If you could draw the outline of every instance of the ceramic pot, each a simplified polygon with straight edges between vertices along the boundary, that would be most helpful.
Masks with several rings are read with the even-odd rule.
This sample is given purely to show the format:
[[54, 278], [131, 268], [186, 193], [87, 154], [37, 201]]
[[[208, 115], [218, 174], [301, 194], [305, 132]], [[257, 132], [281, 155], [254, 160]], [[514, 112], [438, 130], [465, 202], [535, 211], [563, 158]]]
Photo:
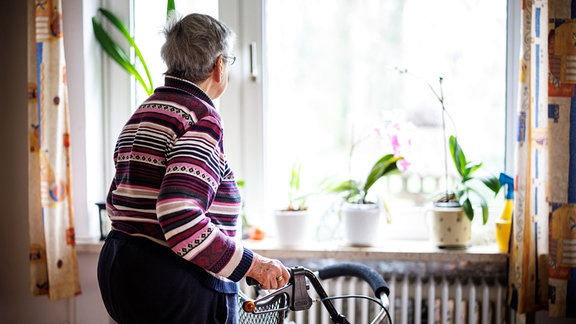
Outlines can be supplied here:
[[306, 210], [293, 211], [285, 210], [275, 210], [274, 214], [276, 225], [276, 229], [278, 244], [281, 246], [300, 246], [309, 243], [311, 230], [311, 223], [309, 219], [309, 212]]
[[433, 206], [427, 212], [429, 217], [430, 229], [430, 238], [433, 244], [440, 248], [464, 249], [469, 246], [471, 239], [471, 228], [472, 224], [461, 207], [441, 207]]
[[381, 210], [379, 205], [371, 203], [367, 204], [360, 204], [344, 203], [342, 209], [344, 240], [348, 245], [357, 246], [371, 246], [376, 244], [380, 231], [380, 218]]

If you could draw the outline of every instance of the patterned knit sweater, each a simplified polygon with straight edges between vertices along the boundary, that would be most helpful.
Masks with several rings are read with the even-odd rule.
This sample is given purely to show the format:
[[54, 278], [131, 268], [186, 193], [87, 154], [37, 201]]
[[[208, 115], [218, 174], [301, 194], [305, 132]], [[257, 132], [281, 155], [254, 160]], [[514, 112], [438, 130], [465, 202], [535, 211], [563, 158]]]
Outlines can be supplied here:
[[166, 75], [164, 86], [158, 88], [133, 114], [119, 135], [114, 154], [116, 172], [107, 197], [107, 207], [114, 229], [131, 235], [142, 236], [169, 247], [178, 255], [205, 270], [200, 271], [212, 288], [220, 292], [237, 293], [237, 283], [245, 274], [251, 265], [253, 253], [234, 240], [236, 222], [241, 206], [241, 199], [235, 179], [224, 154], [221, 118], [209, 97], [193, 83]]

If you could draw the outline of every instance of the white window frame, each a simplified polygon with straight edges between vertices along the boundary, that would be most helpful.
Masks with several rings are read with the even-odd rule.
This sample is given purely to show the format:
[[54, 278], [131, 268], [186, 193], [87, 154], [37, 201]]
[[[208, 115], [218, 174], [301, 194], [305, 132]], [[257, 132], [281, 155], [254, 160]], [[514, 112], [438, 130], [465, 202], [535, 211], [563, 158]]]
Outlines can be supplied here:
[[123, 20], [131, 16], [131, 1], [99, 0], [63, 0], [65, 43], [65, 51], [69, 84], [69, 102], [71, 110], [72, 144], [73, 195], [76, 235], [79, 240], [91, 240], [100, 237], [99, 213], [95, 203], [105, 199], [113, 170], [112, 156], [117, 134], [130, 115], [131, 99], [134, 86], [130, 76], [102, 51], [94, 36], [91, 19], [100, 7], [108, 8]]
[[223, 117], [225, 130], [225, 148], [230, 165], [234, 168], [237, 179], [246, 181], [243, 190], [246, 213], [250, 215], [258, 215], [265, 216], [268, 212], [261, 201], [266, 198], [264, 177], [266, 173], [264, 148], [266, 143], [265, 110], [265, 99], [263, 65], [263, 37], [262, 30], [264, 1], [258, 0], [231, 1], [220, 0], [220, 19], [237, 33], [236, 52], [237, 62], [229, 71], [230, 82], [225, 93], [220, 99], [221, 113]]

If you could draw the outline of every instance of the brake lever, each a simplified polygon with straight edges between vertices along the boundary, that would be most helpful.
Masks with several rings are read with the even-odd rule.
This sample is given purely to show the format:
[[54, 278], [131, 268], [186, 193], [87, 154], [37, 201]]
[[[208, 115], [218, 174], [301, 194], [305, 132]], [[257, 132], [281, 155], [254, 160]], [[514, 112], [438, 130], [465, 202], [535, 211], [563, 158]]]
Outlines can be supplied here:
[[292, 298], [289, 298], [290, 309], [294, 311], [306, 310], [311, 308], [312, 304], [312, 300], [308, 293], [309, 286], [306, 281], [306, 274], [308, 270], [300, 266], [299, 267], [291, 268], [291, 277], [290, 282], [292, 282]]
[[[289, 282], [283, 287], [251, 301], [245, 301], [243, 304], [244, 311], [256, 314], [265, 313], [289, 309], [296, 311], [306, 310], [312, 307], [312, 300], [307, 291], [309, 288], [306, 281], [306, 274], [308, 270], [300, 266], [287, 269], [291, 274]], [[257, 304], [262, 301], [270, 299], [281, 294], [285, 294], [287, 296], [288, 306], [283, 308], [263, 311], [256, 311], [255, 309]], [[247, 284], [252, 285], [257, 284], [257, 281], [252, 278], [246, 278]]]

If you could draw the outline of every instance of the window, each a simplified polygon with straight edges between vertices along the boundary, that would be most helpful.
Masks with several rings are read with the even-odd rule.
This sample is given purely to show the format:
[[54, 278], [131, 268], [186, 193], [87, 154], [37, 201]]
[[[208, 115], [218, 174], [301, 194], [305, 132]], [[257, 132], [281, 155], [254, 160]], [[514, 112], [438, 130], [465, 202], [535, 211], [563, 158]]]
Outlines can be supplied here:
[[[85, 185], [85, 190], [75, 196], [75, 207], [77, 218], [77, 236], [83, 238], [92, 238], [99, 237], [98, 211], [95, 204], [105, 199], [114, 171], [112, 155], [118, 134], [136, 106], [143, 98], [142, 90], [130, 76], [103, 52], [93, 36], [91, 19], [100, 7], [110, 10], [134, 31], [134, 35], [149, 66], [155, 85], [163, 84], [164, 65], [160, 57], [160, 46], [163, 40], [162, 30], [166, 16], [166, 1], [140, 0], [104, 0], [100, 1], [83, 1], [84, 10], [83, 25], [86, 40], [77, 39], [69, 43], [68, 58], [72, 52], [77, 57], [81, 52], [84, 59], [84, 90], [83, 94], [75, 93], [78, 101], [73, 106], [86, 106], [84, 113], [78, 115], [85, 119], [79, 124], [86, 124], [85, 133], [76, 139], [84, 139], [85, 152], [73, 151], [74, 172], [77, 178], [76, 186]], [[177, 9], [183, 13], [195, 11], [218, 16], [218, 2], [214, 0], [176, 0]], [[76, 5], [76, 1], [66, 0], [68, 6]], [[65, 21], [65, 26], [72, 25]], [[134, 19], [140, 17], [144, 19]]]
[[[278, 182], [287, 171], [295, 157], [301, 159], [308, 175], [306, 179], [316, 183], [327, 177], [363, 179], [378, 157], [392, 150], [387, 135], [398, 134], [401, 142], [400, 152], [410, 164], [406, 171], [408, 188], [388, 187], [381, 191], [388, 196], [400, 190], [415, 194], [402, 204], [419, 204], [439, 189], [433, 185], [437, 179], [443, 181], [445, 139], [442, 132], [441, 106], [428, 84], [440, 95], [439, 77], [443, 77], [443, 91], [446, 107], [452, 119], [446, 119], [448, 134], [457, 134], [465, 152], [472, 159], [481, 159], [487, 169], [497, 173], [504, 170], [504, 152], [506, 61], [506, 3], [497, 0], [441, 1], [409, 0], [385, 1], [374, 0], [352, 1], [310, 1], [276, 0], [267, 2], [265, 17], [265, 34], [268, 80], [267, 84], [266, 160], [268, 164], [267, 192], [284, 192], [286, 186]], [[361, 140], [376, 130], [380, 132], [380, 138]], [[400, 196], [389, 198], [390, 204], [398, 204]], [[352, 143], [357, 144], [350, 158], [349, 153]], [[410, 74], [398, 73], [406, 68]]]
[[[398, 179], [378, 184], [398, 219], [411, 212], [421, 215], [421, 205], [442, 187], [436, 180], [442, 181], [444, 139], [441, 128], [441, 106], [427, 85], [439, 92], [438, 78], [442, 76], [446, 107], [450, 115], [446, 122], [448, 135], [456, 133], [468, 157], [484, 163], [484, 171], [496, 174], [510, 170], [512, 151], [505, 149], [513, 127], [507, 106], [512, 109], [516, 75], [507, 64], [507, 56], [515, 54], [515, 37], [507, 37], [507, 33], [515, 18], [512, 13], [508, 18], [507, 3], [499, 1], [422, 1], [418, 0], [388, 1], [369, 0], [357, 1], [300, 1], [276, 0], [272, 1], [250, 1], [241, 11], [250, 15], [241, 20], [263, 25], [259, 28], [242, 26], [243, 40], [239, 49], [248, 65], [255, 65], [264, 73], [255, 80], [247, 80], [248, 69], [244, 68], [240, 83], [255, 89], [243, 89], [244, 97], [262, 97], [262, 115], [251, 115], [253, 119], [243, 121], [245, 129], [238, 131], [245, 142], [264, 147], [263, 152], [245, 153], [240, 164], [248, 186], [251, 180], [264, 188], [246, 196], [249, 216], [262, 223], [272, 209], [282, 207], [285, 203], [290, 166], [296, 160], [302, 161], [305, 185], [313, 187], [328, 176], [343, 180], [349, 177], [361, 179], [378, 156], [389, 150], [385, 138], [364, 141], [354, 151], [350, 168], [348, 154], [351, 143], [376, 128], [384, 129], [398, 123], [412, 144], [404, 153], [410, 164], [406, 174], [407, 183], [398, 188]], [[249, 156], [262, 156], [263, 164], [256, 163], [258, 170], [250, 166]], [[255, 44], [260, 61], [252, 59], [248, 49]], [[327, 206], [323, 204], [315, 213], [322, 214]], [[230, 101], [223, 105], [223, 114], [230, 108]], [[398, 69], [407, 69], [411, 75], [398, 73]], [[421, 194], [397, 195], [399, 189], [404, 192]], [[243, 109], [254, 109], [244, 105]]]
[[[361, 178], [377, 156], [390, 149], [384, 136], [363, 141], [354, 152], [350, 169], [348, 155], [351, 139], [363, 136], [365, 131], [378, 128], [382, 131], [396, 122], [411, 140], [410, 150], [403, 151], [411, 164], [406, 174], [417, 181], [408, 183], [409, 190], [419, 190], [420, 178], [437, 177], [443, 171], [440, 105], [422, 78], [438, 91], [438, 78], [442, 76], [446, 106], [456, 128], [447, 120], [449, 134], [456, 130], [468, 158], [484, 161], [486, 169], [496, 173], [506, 170], [505, 144], [513, 127], [505, 107], [511, 105], [510, 93], [515, 94], [506, 57], [514, 38], [506, 38], [510, 22], [505, 3], [495, 0], [442, 1], [408, 0], [384, 1], [277, 0], [271, 1], [248, 0], [243, 2], [213, 1], [199, 8], [194, 6], [206, 1], [176, 1], [177, 9], [183, 13], [199, 11], [217, 16], [238, 33], [236, 64], [231, 68], [229, 88], [218, 104], [225, 121], [227, 154], [239, 180], [245, 180], [246, 211], [251, 221], [266, 225], [272, 209], [282, 207], [285, 201], [290, 166], [296, 159], [303, 163], [304, 185], [311, 188], [327, 176], [342, 179], [348, 177]], [[144, 11], [165, 12], [165, 1], [133, 1], [135, 36], [152, 70], [155, 85], [161, 85], [163, 68], [159, 53], [162, 38], [163, 14], [157, 22], [150, 21]], [[389, 199], [394, 210], [401, 210], [406, 206], [417, 206], [423, 202], [412, 198], [408, 199]], [[382, 183], [382, 192], [388, 195], [398, 189], [398, 185]], [[423, 181], [425, 196], [435, 187]], [[144, 97], [138, 93], [132, 100], [132, 107]], [[104, 151], [111, 152], [114, 143], [110, 139]], [[397, 69], [407, 69], [412, 75], [400, 74]], [[108, 133], [114, 134], [118, 126], [112, 126]]]
[[[160, 49], [164, 41], [163, 29], [166, 21], [166, 1], [150, 0], [140, 0], [136, 1], [132, 0], [134, 8], [134, 36], [137, 43], [146, 60], [153, 79], [153, 83], [155, 87], [162, 85], [164, 81], [165, 66], [160, 55]], [[176, 9], [182, 16], [192, 12], [196, 12], [210, 15], [214, 17], [218, 17], [218, 2], [214, 0], [210, 1], [197, 0], [193, 1], [176, 1]], [[137, 95], [134, 102], [135, 107], [147, 97], [143, 89], [138, 85], [135, 90]]]
[[[132, 26], [134, 38], [147, 64], [155, 87], [162, 85], [164, 81], [165, 66], [161, 58], [160, 49], [164, 39], [163, 31], [166, 21], [166, 1], [148, 0], [126, 0], [111, 3], [105, 7], [115, 12], [120, 17], [124, 15], [133, 17], [128, 24]], [[105, 73], [104, 75], [105, 83], [104, 93], [109, 100], [105, 109], [105, 114], [107, 118], [106, 126], [108, 127], [106, 142], [106, 179], [111, 179], [114, 173], [112, 155], [117, 136], [132, 112], [147, 96], [141, 86], [114, 62], [106, 57]], [[214, 0], [209, 1], [201, 0], [190, 0], [188, 1], [176, 1], [177, 12], [182, 15], [193, 12], [198, 12], [218, 17], [218, 2]]]

